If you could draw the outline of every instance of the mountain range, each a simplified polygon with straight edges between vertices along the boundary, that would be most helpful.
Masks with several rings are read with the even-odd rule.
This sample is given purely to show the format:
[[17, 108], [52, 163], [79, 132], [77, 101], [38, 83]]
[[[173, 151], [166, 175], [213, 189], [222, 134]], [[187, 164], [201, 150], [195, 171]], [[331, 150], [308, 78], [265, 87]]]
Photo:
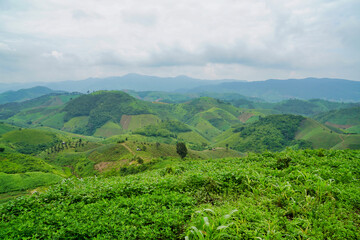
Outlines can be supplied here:
[[135, 74], [128, 74], [120, 77], [96, 78], [91, 78], [77, 81], [21, 83], [14, 83], [10, 84], [0, 83], [0, 91], [15, 90], [37, 86], [44, 86], [55, 90], [74, 91], [85, 93], [100, 90], [122, 90], [126, 89], [138, 91], [164, 91], [182, 93], [199, 93], [203, 92], [224, 93], [235, 93], [244, 95], [250, 97], [260, 98], [269, 101], [280, 101], [286, 99], [296, 98], [301, 99], [312, 99], [316, 98], [336, 101], [353, 102], [360, 101], [360, 82], [342, 79], [322, 78], [289, 79], [283, 80], [270, 79], [263, 81], [256, 81], [252, 82], [231, 80], [232, 79], [216, 80], [204, 80], [192, 78], [186, 76], [170, 77], [160, 77]]

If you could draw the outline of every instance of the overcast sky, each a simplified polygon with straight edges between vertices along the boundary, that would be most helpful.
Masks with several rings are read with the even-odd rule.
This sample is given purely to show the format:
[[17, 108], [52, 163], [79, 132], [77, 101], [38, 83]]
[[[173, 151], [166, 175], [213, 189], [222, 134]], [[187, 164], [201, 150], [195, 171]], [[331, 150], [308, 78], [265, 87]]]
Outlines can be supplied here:
[[205, 79], [219, 79], [262, 80], [273, 78], [333, 77], [360, 80], [360, 0], [183, 0], [179, 1], [161, 0], [88, 0], [84, 1], [64, 0], [0, 0], [0, 82], [58, 81], [84, 79], [90, 77], [120, 76], [129, 73], [135, 73], [159, 76], [171, 76], [184, 75]]

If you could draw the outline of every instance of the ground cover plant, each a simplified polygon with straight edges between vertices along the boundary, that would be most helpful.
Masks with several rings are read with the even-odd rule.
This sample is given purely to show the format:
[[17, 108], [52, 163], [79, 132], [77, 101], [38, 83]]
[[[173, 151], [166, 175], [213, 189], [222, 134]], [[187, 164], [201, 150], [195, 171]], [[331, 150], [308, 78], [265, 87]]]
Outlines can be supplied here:
[[158, 160], [159, 168], [123, 177], [91, 177], [79, 179], [68, 179], [49, 188], [46, 192], [16, 199], [0, 206], [0, 234], [1, 238], [46, 239], [86, 239], [90, 238], [107, 239], [287, 239], [360, 239], [360, 181], [360, 150], [320, 150], [288, 150], [277, 153], [265, 152], [261, 154], [250, 153], [247, 157], [213, 160], [167, 159], [166, 161]]

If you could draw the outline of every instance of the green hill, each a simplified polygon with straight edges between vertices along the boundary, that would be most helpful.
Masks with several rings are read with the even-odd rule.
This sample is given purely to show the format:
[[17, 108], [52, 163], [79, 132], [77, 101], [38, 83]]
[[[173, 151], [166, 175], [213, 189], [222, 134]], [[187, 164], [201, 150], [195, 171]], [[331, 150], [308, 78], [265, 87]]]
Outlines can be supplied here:
[[99, 128], [109, 121], [120, 123], [121, 119], [123, 115], [133, 115], [150, 113], [147, 103], [136, 99], [123, 92], [117, 91], [113, 91], [109, 92], [105, 91], [101, 91], [91, 94], [83, 95], [66, 105], [63, 110], [66, 113], [64, 117], [65, 123], [75, 117], [89, 116], [89, 118], [84, 133], [90, 135], [94, 134], [97, 128]]
[[12, 125], [7, 124], [2, 122], [0, 122], [0, 138], [1, 136], [1, 135], [10, 131], [12, 131], [18, 128]]
[[[17, 191], [22, 191], [35, 188], [41, 186], [47, 186], [58, 182], [64, 178], [62, 177], [67, 177], [70, 175], [64, 171], [60, 167], [56, 167], [47, 163], [43, 160], [39, 158], [23, 154], [6, 152], [2, 152], [4, 153], [0, 153], [0, 194]], [[0, 202], [3, 197], [0, 195]]]
[[301, 116], [289, 115], [271, 115], [259, 119], [259, 121], [245, 125], [241, 125], [233, 129], [232, 130], [232, 134], [229, 130], [224, 136], [229, 136], [224, 140], [216, 144], [219, 146], [228, 146], [239, 151], [243, 152], [247, 151], [260, 152], [267, 150], [274, 151], [280, 151], [287, 147], [295, 145], [299, 145], [299, 148], [308, 147], [309, 143], [295, 140], [295, 134], [301, 123], [305, 118]]
[[0, 142], [6, 145], [10, 149], [12, 149], [21, 153], [30, 154], [35, 154], [45, 150], [61, 142], [61, 140], [53, 133], [47, 131], [32, 129], [17, 129], [19, 130], [14, 130], [6, 133], [0, 138]]
[[316, 120], [327, 125], [343, 129], [347, 129], [352, 127], [356, 127], [349, 131], [351, 132], [358, 133], [359, 133], [356, 126], [360, 125], [360, 107], [355, 107], [351, 108], [336, 110], [331, 111], [314, 116]]
[[55, 91], [46, 87], [37, 86], [32, 88], [27, 89], [23, 89], [16, 91], [9, 91], [1, 93], [0, 94], [0, 104], [3, 104], [11, 102], [19, 102], [36, 98], [45, 95], [52, 93], [59, 93], [64, 91]]
[[16, 102], [0, 105], [0, 119], [16, 125], [24, 127], [33, 126], [40, 126], [41, 124], [57, 128], [61, 128], [64, 123], [63, 116], [60, 112], [65, 103], [79, 96], [77, 93], [72, 94], [68, 93], [69, 94], [50, 94], [46, 95], [30, 100], [18, 103]]

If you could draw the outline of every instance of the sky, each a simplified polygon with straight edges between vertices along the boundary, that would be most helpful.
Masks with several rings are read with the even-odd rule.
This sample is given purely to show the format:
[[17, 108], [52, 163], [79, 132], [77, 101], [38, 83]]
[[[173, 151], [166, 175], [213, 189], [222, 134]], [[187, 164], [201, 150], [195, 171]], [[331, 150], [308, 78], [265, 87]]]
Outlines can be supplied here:
[[0, 0], [0, 82], [7, 83], [42, 81], [46, 82], [83, 79], [93, 77], [121, 76], [130, 73], [169, 77], [183, 75], [203, 79], [235, 79], [253, 81], [258, 80], [315, 77], [343, 78], [353, 80], [360, 80], [360, 0], [186, 0], [177, 1], [163, 0], [88, 0], [84, 1], [64, 0]]

